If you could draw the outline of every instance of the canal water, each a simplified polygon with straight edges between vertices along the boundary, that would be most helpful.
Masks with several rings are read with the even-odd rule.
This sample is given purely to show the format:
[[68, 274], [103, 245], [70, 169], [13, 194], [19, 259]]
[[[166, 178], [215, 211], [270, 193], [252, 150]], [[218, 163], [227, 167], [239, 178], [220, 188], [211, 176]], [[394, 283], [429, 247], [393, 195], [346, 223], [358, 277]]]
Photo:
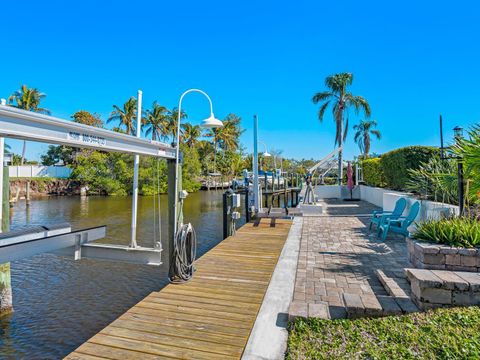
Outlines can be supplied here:
[[[151, 292], [159, 290], [167, 284], [165, 266], [155, 267], [84, 259], [77, 261], [50, 254], [42, 254], [11, 263], [14, 313], [0, 319], [0, 358], [55, 359], [65, 356]], [[101, 242], [129, 244], [131, 212], [131, 197], [51, 197], [33, 201], [28, 209], [22, 200], [12, 208], [11, 228], [15, 229], [27, 225], [69, 222], [74, 230], [107, 224], [107, 238]], [[193, 224], [197, 232], [199, 257], [222, 240], [222, 193], [218, 191], [204, 191], [188, 195], [184, 207], [184, 219]], [[139, 202], [137, 242], [143, 246], [154, 246], [154, 197], [140, 197]], [[164, 243], [166, 234], [167, 196], [160, 196], [162, 219], [161, 225]]]

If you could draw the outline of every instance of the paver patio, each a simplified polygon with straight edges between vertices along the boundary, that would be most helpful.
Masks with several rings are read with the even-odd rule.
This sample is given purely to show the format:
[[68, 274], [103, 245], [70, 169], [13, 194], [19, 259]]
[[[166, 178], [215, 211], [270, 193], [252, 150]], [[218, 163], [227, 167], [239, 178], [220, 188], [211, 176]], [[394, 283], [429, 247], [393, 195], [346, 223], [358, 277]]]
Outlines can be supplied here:
[[328, 199], [321, 201], [324, 210], [322, 215], [304, 217], [302, 235], [292, 307], [299, 314], [319, 311], [318, 303], [328, 307], [330, 318], [337, 318], [363, 316], [375, 316], [417, 310], [408, 297], [399, 301], [387, 293], [375, 271], [382, 270], [383, 274], [407, 292], [408, 286], [403, 269], [409, 266], [405, 241], [403, 237], [389, 236], [384, 243], [376, 237], [376, 231], [369, 232], [369, 215], [376, 207], [364, 201], [352, 202]]

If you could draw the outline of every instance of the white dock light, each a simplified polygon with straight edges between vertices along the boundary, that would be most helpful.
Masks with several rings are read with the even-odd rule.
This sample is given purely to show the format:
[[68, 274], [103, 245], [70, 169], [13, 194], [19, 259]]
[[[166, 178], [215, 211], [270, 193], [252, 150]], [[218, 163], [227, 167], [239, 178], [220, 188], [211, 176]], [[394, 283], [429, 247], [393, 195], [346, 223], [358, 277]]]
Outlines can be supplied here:
[[263, 144], [263, 145], [265, 149], [266, 150], [262, 153], [264, 157], [268, 157], [272, 156], [268, 151], [267, 145], [262, 141], [257, 141], [262, 144]]
[[215, 118], [213, 113], [211, 113], [210, 117], [202, 121], [201, 126], [204, 128], [216, 128], [223, 127], [223, 122], [220, 120]]
[[205, 128], [217, 128], [223, 126], [223, 122], [215, 118], [211, 99], [208, 94], [201, 90], [193, 88], [186, 91], [180, 96], [178, 107], [178, 112], [176, 140], [175, 142], [176, 146], [176, 155], [175, 178], [175, 187], [174, 192], [177, 196], [174, 203], [174, 221], [173, 232], [172, 236], [177, 237], [179, 230], [181, 224], [179, 224], [179, 217], [178, 200], [183, 200], [180, 193], [179, 188], [179, 172], [180, 150], [180, 133], [182, 106], [182, 102], [184, 97], [188, 94], [194, 92], [199, 93], [205, 96], [209, 102], [210, 108], [210, 116], [206, 119], [202, 121], [201, 126]]

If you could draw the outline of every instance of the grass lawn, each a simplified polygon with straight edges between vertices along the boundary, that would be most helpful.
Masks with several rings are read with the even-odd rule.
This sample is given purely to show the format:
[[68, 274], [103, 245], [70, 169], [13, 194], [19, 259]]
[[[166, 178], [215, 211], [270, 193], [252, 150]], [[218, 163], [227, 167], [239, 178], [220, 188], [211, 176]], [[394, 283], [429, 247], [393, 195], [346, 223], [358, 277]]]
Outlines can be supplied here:
[[439, 309], [423, 313], [416, 313], [407, 315], [381, 318], [349, 320], [345, 319], [337, 320], [300, 319], [290, 325], [289, 333], [287, 359], [480, 359], [480, 307], [475, 307], [463, 308]]

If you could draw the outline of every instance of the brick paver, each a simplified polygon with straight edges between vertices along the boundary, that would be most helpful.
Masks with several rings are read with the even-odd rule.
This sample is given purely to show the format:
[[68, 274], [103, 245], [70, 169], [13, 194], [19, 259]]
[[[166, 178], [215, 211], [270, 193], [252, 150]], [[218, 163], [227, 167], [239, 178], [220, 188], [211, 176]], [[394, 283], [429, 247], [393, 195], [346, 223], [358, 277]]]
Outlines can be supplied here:
[[339, 200], [323, 200], [324, 214], [320, 216], [309, 216], [304, 219], [293, 302], [316, 303], [328, 303], [331, 318], [346, 316], [345, 295], [357, 308], [362, 301], [363, 306], [374, 310], [379, 307], [379, 303], [375, 298], [389, 296], [374, 272], [379, 268], [388, 276], [395, 277], [402, 276], [404, 268], [409, 266], [406, 244], [402, 237], [388, 237], [384, 243], [377, 238], [375, 232], [368, 232], [369, 217], [365, 215], [370, 213], [377, 208], [366, 202], [346, 202]]

